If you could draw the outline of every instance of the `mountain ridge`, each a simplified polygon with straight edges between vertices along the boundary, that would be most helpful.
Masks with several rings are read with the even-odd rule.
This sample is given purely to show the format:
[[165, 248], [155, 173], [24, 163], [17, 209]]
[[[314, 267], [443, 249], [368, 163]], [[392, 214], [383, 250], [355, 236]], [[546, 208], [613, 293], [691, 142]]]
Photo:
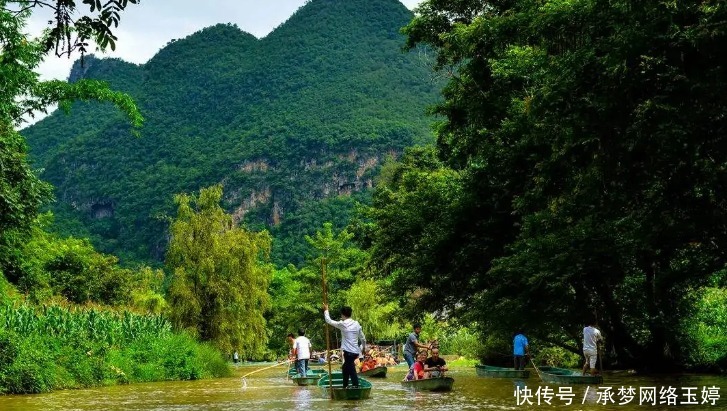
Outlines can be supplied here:
[[[350, 1], [313, 0], [261, 40], [230, 24], [218, 24], [170, 43], [144, 65], [130, 66], [108, 61], [119, 68], [120, 78], [99, 59], [84, 71], [87, 77], [105, 79], [135, 98], [147, 120], [140, 139], [130, 138], [128, 127], [108, 106], [75, 103], [71, 115], [60, 120], [57, 113], [22, 132], [28, 139], [32, 156], [45, 171], [43, 176], [57, 186], [56, 212], [64, 233], [90, 235], [97, 246], [131, 260], [162, 257], [166, 241], [164, 216], [173, 213], [172, 195], [221, 182], [225, 185], [225, 207], [254, 227], [278, 227], [299, 210], [311, 210], [307, 203], [341, 195], [350, 196], [371, 188], [377, 169], [386, 156], [398, 153], [408, 146], [433, 140], [425, 108], [438, 99], [438, 89], [416, 55], [400, 53], [404, 38], [397, 32], [413, 15], [396, 0]], [[287, 40], [288, 36], [298, 37], [298, 43]], [[296, 47], [305, 43], [305, 53]]]

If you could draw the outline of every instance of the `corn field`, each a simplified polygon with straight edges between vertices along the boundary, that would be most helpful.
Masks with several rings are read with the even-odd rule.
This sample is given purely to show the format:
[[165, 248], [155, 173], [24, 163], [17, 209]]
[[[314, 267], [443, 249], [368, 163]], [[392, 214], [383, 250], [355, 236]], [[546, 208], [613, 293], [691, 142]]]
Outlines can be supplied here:
[[110, 345], [124, 344], [140, 338], [151, 336], [161, 337], [171, 333], [171, 322], [160, 316], [139, 315], [126, 311], [120, 312], [106, 311], [90, 308], [66, 308], [54, 305], [38, 307], [23, 304], [16, 306], [6, 306], [0, 307], [0, 330], [6, 330], [18, 333], [22, 335], [29, 335], [35, 333], [56, 336], [63, 339], [79, 338], [99, 342], [104, 342]]

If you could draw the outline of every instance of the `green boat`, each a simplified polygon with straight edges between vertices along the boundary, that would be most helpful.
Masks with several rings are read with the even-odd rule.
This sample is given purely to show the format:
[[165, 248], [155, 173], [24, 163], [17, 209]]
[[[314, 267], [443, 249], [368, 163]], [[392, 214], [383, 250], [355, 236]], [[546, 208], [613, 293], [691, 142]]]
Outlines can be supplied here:
[[308, 369], [307, 375], [303, 376], [299, 375], [293, 368], [288, 371], [289, 378], [295, 383], [300, 386], [315, 385], [318, 381], [323, 375], [327, 374], [327, 371], [320, 369]]
[[419, 391], [451, 391], [453, 386], [454, 380], [452, 377], [437, 377], [433, 378], [428, 378], [416, 380], [405, 380], [401, 382], [402, 386], [411, 389]]
[[542, 381], [548, 383], [573, 384], [599, 384], [603, 382], [602, 376], [598, 375], [594, 376], [590, 375], [582, 375], [581, 371], [575, 371], [567, 369], [545, 366], [547, 367], [540, 367], [536, 368]]
[[[359, 385], [358, 388], [343, 388], [342, 384], [343, 382], [341, 372], [334, 372], [330, 375], [326, 374], [318, 380], [318, 387], [320, 387], [324, 393], [326, 397], [336, 400], [357, 400], [368, 399], [370, 396], [372, 385], [369, 381], [362, 377], [358, 377], [359, 381]], [[332, 382], [333, 393], [331, 396], [330, 388]]]
[[363, 376], [373, 378], [384, 378], [386, 377], [388, 368], [385, 366], [378, 366], [362, 372], [358, 373], [359, 376]]
[[320, 376], [314, 375], [308, 375], [306, 376], [299, 376], [291, 377], [292, 381], [298, 385], [301, 386], [315, 385], [318, 381], [320, 378]]
[[512, 368], [497, 367], [493, 366], [485, 365], [476, 365], [476, 374], [481, 377], [498, 378], [522, 378], [524, 379], [529, 378], [530, 371], [526, 370], [516, 370]]

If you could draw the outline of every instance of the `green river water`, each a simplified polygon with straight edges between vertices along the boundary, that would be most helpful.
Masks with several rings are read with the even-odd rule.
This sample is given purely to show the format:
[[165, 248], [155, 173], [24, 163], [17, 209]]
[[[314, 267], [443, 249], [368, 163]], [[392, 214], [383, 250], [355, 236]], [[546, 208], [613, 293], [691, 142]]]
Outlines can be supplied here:
[[[0, 411], [91, 410], [145, 410], [168, 411], [209, 410], [429, 410], [511, 410], [564, 408], [574, 410], [727, 410], [727, 377], [698, 375], [660, 376], [636, 376], [625, 373], [606, 373], [603, 384], [596, 386], [560, 386], [552, 384], [543, 384], [532, 370], [530, 378], [525, 380], [493, 379], [476, 376], [474, 368], [456, 368], [449, 374], [456, 379], [453, 391], [445, 393], [415, 392], [402, 388], [400, 381], [406, 370], [405, 366], [390, 367], [387, 379], [369, 379], [373, 384], [371, 399], [361, 401], [332, 401], [324, 397], [318, 387], [299, 387], [286, 379], [284, 367], [276, 367], [253, 374], [244, 379], [240, 377], [267, 365], [248, 365], [235, 368], [235, 377], [200, 381], [147, 383], [79, 390], [60, 391], [48, 394], [0, 396]], [[629, 399], [618, 392], [621, 387], [633, 387], [635, 391], [634, 399], [627, 404], [619, 405]], [[519, 404], [515, 392], [518, 387], [521, 394], [529, 390], [534, 396]], [[611, 387], [613, 404], [598, 392], [604, 391], [603, 387]], [[566, 399], [557, 394], [567, 394], [568, 388], [573, 390], [572, 404], [567, 406]], [[538, 388], [547, 395], [541, 397], [541, 405], [536, 404]], [[552, 392], [551, 406], [542, 402]], [[639, 404], [641, 387], [646, 387], [641, 401], [649, 404]], [[655, 397], [648, 397], [649, 387], [655, 388]], [[683, 404], [696, 401], [695, 406]]]

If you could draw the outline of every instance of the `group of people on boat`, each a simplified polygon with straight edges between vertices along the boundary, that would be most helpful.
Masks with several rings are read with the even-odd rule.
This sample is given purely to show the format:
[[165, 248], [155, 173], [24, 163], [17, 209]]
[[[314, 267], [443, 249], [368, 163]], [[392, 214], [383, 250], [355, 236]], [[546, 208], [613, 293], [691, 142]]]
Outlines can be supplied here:
[[[435, 340], [425, 345], [418, 340], [422, 329], [420, 324], [415, 324], [413, 332], [409, 334], [404, 345], [404, 357], [409, 367], [409, 371], [404, 378], [406, 380], [416, 380], [428, 378], [438, 378], [444, 376], [444, 372], [448, 371], [445, 360], [440, 357], [438, 342]], [[426, 355], [431, 351], [431, 356]]]
[[[352, 307], [345, 306], [340, 309], [340, 320], [333, 320], [330, 315], [327, 304], [323, 304], [325, 322], [341, 331], [341, 348], [343, 359], [342, 373], [343, 387], [359, 387], [357, 372], [363, 372], [381, 365], [395, 365], [396, 361], [391, 354], [387, 354], [375, 349], [367, 351], [366, 338], [360, 324], [351, 318], [352, 314]], [[436, 340], [426, 344], [419, 342], [419, 335], [421, 331], [421, 324], [415, 324], [414, 330], [408, 337], [404, 347], [404, 357], [409, 367], [409, 371], [405, 379], [409, 380], [442, 377], [448, 369], [445, 360], [440, 357], [438, 344]], [[291, 345], [289, 360], [294, 361], [296, 370], [299, 375], [307, 375], [312, 351], [311, 341], [305, 336], [305, 330], [301, 328], [296, 338], [292, 333], [288, 334], [288, 340]], [[363, 355], [363, 361], [358, 360]], [[426, 354], [431, 351], [430, 357]]]
[[[599, 354], [598, 345], [603, 341], [603, 337], [600, 331], [596, 326], [597, 322], [594, 317], [583, 329], [583, 344], [584, 363], [582, 371], [583, 376], [588, 372], [592, 375], [598, 375], [598, 370], [596, 365]], [[521, 329], [516, 332], [513, 341], [513, 358], [515, 370], [523, 370], [525, 366], [526, 358], [531, 357], [528, 340]]]
[[361, 373], [377, 367], [388, 366], [394, 366], [398, 364], [394, 356], [390, 351], [390, 347], [382, 347], [375, 345], [369, 345], [370, 349], [364, 356], [355, 362], [357, 368]]

